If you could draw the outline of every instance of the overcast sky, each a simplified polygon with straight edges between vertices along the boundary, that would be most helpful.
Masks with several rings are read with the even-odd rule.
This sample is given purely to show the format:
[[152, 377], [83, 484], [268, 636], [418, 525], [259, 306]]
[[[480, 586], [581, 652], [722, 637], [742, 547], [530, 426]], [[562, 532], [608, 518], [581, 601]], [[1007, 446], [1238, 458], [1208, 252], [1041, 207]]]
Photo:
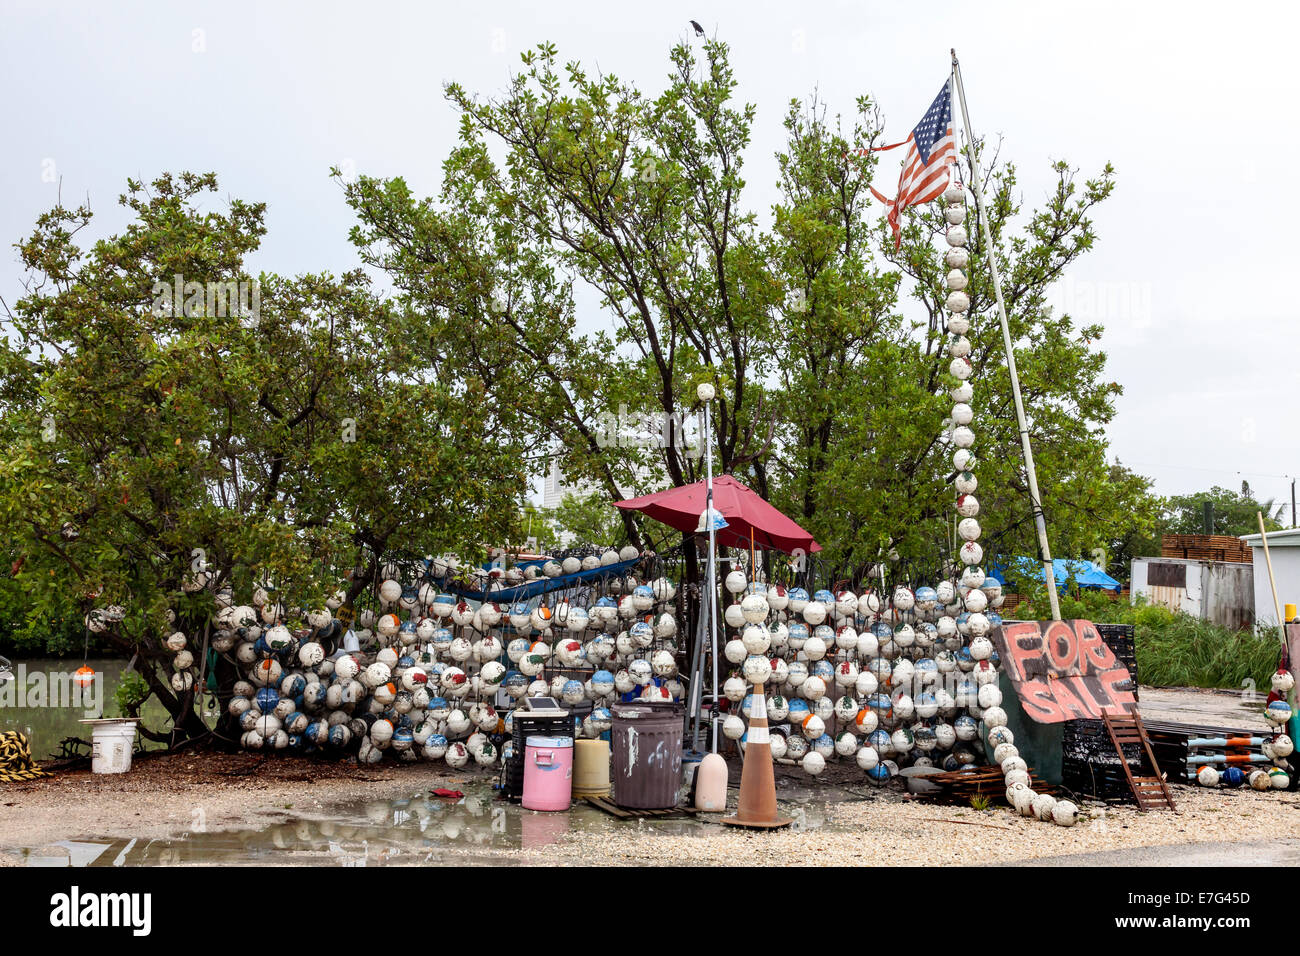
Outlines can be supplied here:
[[[1298, 247], [1286, 223], [1289, 183], [1300, 157], [1293, 41], [1300, 16], [1294, 4], [1090, 3], [597, 3], [65, 3], [1, 1], [0, 72], [4, 80], [0, 159], [0, 294], [13, 303], [20, 272], [12, 247], [61, 193], [69, 205], [89, 198], [102, 228], [122, 225], [114, 205], [127, 177], [151, 178], [162, 170], [216, 171], [226, 195], [268, 202], [268, 234], [253, 267], [284, 273], [350, 268], [356, 260], [345, 235], [352, 218], [327, 170], [335, 164], [371, 175], [404, 175], [418, 193], [433, 192], [456, 126], [441, 85], [452, 78], [485, 95], [501, 91], [524, 49], [549, 39], [562, 54], [656, 91], [665, 86], [670, 46], [689, 36], [691, 17], [730, 44], [741, 98], [759, 108], [746, 170], [748, 204], [765, 211], [775, 199], [773, 152], [782, 141], [781, 119], [789, 99], [818, 91], [834, 112], [851, 113], [855, 95], [870, 93], [884, 109], [889, 139], [903, 139], [946, 79], [950, 45], [961, 58], [975, 132], [1003, 137], [1003, 156], [1018, 163], [1026, 204], [1038, 204], [1049, 186], [1049, 161], [1063, 157], [1089, 175], [1111, 160], [1118, 170], [1118, 190], [1096, 215], [1100, 243], [1061, 283], [1056, 298], [1080, 318], [1104, 321], [1110, 375], [1126, 388], [1110, 433], [1112, 454], [1155, 479], [1158, 492], [1172, 494], [1249, 481], [1261, 497], [1289, 498], [1289, 475], [1300, 473], [1300, 296], [1288, 287]], [[878, 178], [894, 181], [890, 158]]]

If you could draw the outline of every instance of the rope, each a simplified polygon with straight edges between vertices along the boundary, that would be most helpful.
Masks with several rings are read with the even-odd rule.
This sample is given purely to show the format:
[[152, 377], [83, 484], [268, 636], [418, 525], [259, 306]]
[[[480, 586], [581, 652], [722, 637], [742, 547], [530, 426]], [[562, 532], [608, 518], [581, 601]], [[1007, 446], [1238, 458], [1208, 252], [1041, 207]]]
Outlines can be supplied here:
[[22, 733], [15, 731], [0, 732], [0, 782], [17, 782], [52, 776], [49, 772], [41, 769], [35, 765], [31, 758], [30, 747], [27, 737]]

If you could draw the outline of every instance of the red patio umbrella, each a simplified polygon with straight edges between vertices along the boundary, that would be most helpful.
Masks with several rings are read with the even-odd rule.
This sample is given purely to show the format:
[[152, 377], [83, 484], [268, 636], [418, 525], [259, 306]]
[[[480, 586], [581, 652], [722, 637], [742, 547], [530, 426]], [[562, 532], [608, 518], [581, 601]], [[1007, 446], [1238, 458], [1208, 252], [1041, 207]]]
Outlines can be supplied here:
[[[727, 520], [727, 527], [716, 531], [717, 544], [730, 547], [774, 549], [789, 553], [801, 548], [807, 554], [822, 549], [809, 533], [753, 491], [729, 475], [723, 475], [713, 480], [713, 507]], [[707, 493], [705, 480], [696, 483], [617, 502], [614, 506], [627, 510], [636, 510], [677, 530], [688, 533], [695, 532], [705, 509]]]

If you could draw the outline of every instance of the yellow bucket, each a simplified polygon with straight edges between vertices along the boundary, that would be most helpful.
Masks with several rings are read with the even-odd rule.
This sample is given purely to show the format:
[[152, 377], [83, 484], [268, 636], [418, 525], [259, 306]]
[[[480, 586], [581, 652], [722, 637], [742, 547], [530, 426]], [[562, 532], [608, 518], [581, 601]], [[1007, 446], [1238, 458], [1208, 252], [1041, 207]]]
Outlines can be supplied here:
[[596, 739], [583, 739], [575, 741], [572, 793], [576, 796], [608, 796], [611, 791], [610, 764], [610, 745], [607, 741]]

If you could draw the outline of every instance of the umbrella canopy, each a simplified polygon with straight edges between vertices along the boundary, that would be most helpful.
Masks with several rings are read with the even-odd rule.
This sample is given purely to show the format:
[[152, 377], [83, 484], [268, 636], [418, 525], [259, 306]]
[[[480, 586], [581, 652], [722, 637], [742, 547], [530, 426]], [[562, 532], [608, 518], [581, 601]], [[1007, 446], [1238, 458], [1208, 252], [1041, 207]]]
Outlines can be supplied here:
[[[742, 548], [755, 547], [793, 553], [797, 548], [809, 553], [822, 550], [811, 535], [753, 491], [729, 475], [723, 475], [713, 480], [713, 508], [725, 518], [726, 526], [715, 533], [718, 545]], [[637, 510], [656, 520], [685, 533], [696, 532], [705, 509], [707, 497], [706, 481], [700, 482], [618, 502], [614, 506], [627, 510]]]

